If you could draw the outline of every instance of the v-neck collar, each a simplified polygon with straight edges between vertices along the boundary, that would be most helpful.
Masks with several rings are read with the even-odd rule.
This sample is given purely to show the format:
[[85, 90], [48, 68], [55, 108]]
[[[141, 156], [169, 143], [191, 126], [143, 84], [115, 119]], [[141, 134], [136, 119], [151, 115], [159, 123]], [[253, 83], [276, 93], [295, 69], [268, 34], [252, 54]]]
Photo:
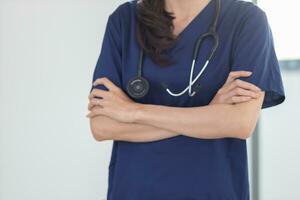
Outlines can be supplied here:
[[181, 39], [185, 33], [186, 32], [194, 25], [192, 24], [195, 24], [198, 19], [202, 17], [202, 14], [203, 16], [212, 5], [214, 0], [210, 0], [206, 6], [205, 4], [205, 7], [199, 11], [197, 15], [188, 23], [185, 27], [177, 36], [178, 39]]

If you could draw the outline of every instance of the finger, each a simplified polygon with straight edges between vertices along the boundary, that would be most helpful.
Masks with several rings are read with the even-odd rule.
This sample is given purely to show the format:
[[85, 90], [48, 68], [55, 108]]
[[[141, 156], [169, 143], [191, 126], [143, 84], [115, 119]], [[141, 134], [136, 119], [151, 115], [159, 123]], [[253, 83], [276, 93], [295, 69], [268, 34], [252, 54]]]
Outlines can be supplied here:
[[100, 89], [94, 88], [91, 92], [88, 97], [90, 101], [92, 98], [99, 97], [104, 98], [108, 95], [109, 91], [102, 90]]
[[103, 103], [103, 99], [94, 98], [92, 99], [91, 99], [88, 105], [88, 110], [90, 110], [94, 107], [96, 106], [103, 107], [104, 106]]
[[233, 90], [234, 95], [247, 96], [254, 98], [255, 98], [259, 97], [259, 93], [248, 90], [238, 87]]
[[99, 107], [95, 107], [97, 108], [93, 108], [92, 111], [89, 112], [86, 116], [86, 117], [91, 118], [92, 118], [99, 115], [103, 115], [103, 109]]
[[245, 90], [241, 88], [237, 88], [235, 89], [234, 89], [226, 93], [224, 93], [222, 98], [226, 100], [227, 101], [229, 101], [229, 103], [232, 103], [232, 98], [235, 96], [243, 96], [252, 98], [256, 98], [258, 97], [253, 97], [252, 95], [248, 93], [250, 91], [246, 90]]
[[232, 101], [230, 102], [234, 104], [239, 103], [246, 102], [251, 100], [253, 98], [246, 96], [233, 96], [229, 99]]
[[104, 106], [103, 103], [104, 100], [102, 99], [95, 98], [91, 99], [91, 100], [89, 104], [89, 111], [92, 107], [97, 106], [103, 107]]
[[249, 90], [256, 92], [262, 91], [261, 90], [261, 89], [255, 85], [249, 82], [238, 79], [237, 79], [232, 82], [225, 86], [224, 85], [224, 90], [227, 91], [229, 91], [237, 87], [238, 87]]
[[106, 77], [101, 77], [103, 78], [96, 79], [93, 84], [95, 86], [99, 85], [103, 85], [107, 88], [109, 89], [107, 90], [117, 90], [119, 87], [116, 86], [111, 80]]
[[90, 101], [88, 104], [88, 109], [90, 112], [93, 107], [94, 107], [91, 103]]
[[257, 92], [254, 92], [250, 90], [245, 89], [238, 87], [235, 88], [229, 92], [229, 95], [232, 96], [240, 95], [241, 96], [248, 96], [253, 98], [257, 98], [261, 95]]
[[253, 73], [249, 71], [231, 71], [229, 74], [229, 75], [225, 83], [226, 84], [231, 82], [240, 77], [247, 77], [251, 75]]

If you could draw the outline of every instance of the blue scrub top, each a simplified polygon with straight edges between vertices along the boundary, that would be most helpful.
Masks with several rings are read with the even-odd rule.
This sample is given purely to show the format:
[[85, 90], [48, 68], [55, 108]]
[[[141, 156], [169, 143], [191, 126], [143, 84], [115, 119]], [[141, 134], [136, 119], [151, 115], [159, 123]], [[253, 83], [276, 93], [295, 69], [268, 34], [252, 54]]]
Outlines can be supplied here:
[[[113, 145], [109, 167], [108, 191], [107, 200], [250, 200], [246, 140], [234, 138], [208, 139], [199, 139], [181, 135], [175, 137], [153, 142], [143, 142], [139, 143], [123, 141], [113, 141]], [[149, 80], [150, 86], [149, 93], [143, 98], [135, 101], [142, 103], [182, 107], [206, 106], [226, 80], [230, 71], [241, 70], [249, 70], [254, 73], [249, 77], [240, 78], [256, 85], [266, 92], [262, 108], [266, 108], [280, 104], [285, 100], [284, 90], [278, 62], [275, 52], [272, 35], [265, 12], [252, 3], [236, 0], [221, 0], [221, 11], [217, 29], [220, 39], [220, 44], [215, 55], [201, 77], [196, 83], [201, 83], [202, 89], [193, 97], [189, 97], [187, 92], [182, 96], [177, 97], [171, 96], [161, 87], [160, 82], [165, 81], [173, 92], [180, 92], [189, 84], [189, 76], [193, 50], [197, 37], [207, 31], [215, 11], [215, 1], [212, 0], [192, 21], [180, 34], [178, 42], [167, 52], [176, 63], [171, 66], [163, 68], [157, 65], [146, 54], [144, 62], [143, 76]], [[93, 81], [101, 77], [107, 77], [126, 92], [126, 87], [128, 80], [137, 75], [138, 58], [140, 49], [137, 42], [135, 29], [136, 25], [137, 1], [133, 0], [123, 3], [114, 10], [108, 18], [100, 55], [93, 76]], [[212, 39], [207, 39], [203, 44], [198, 57], [198, 62], [195, 67], [194, 78], [205, 62], [205, 57], [212, 45]], [[95, 87], [106, 90], [105, 86], [101, 85]]]

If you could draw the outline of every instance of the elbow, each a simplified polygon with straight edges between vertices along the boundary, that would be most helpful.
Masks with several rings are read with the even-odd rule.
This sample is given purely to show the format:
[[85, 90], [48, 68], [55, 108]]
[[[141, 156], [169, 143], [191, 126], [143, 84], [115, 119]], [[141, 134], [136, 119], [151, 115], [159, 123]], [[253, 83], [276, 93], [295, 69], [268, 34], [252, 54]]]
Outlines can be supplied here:
[[245, 140], [251, 137], [252, 133], [252, 132], [248, 130], [250, 129], [245, 128], [243, 129], [241, 129], [238, 135], [239, 140], [240, 139], [244, 139]]
[[109, 139], [105, 136], [107, 135], [103, 133], [105, 132], [99, 131], [99, 129], [91, 129], [92, 135], [95, 140], [99, 142], [102, 141], [108, 140]]
[[97, 125], [97, 124], [92, 122], [92, 119], [90, 123], [90, 128], [92, 135], [95, 140], [99, 142], [108, 140], [112, 139], [110, 137], [109, 131], [105, 129], [105, 127]]
[[255, 126], [256, 128], [256, 123], [251, 123], [248, 121], [244, 123], [241, 123], [241, 127], [240, 125], [238, 132], [237, 130], [238, 135], [237, 133], [239, 139], [243, 139], [245, 140], [251, 137], [253, 132], [254, 132]]

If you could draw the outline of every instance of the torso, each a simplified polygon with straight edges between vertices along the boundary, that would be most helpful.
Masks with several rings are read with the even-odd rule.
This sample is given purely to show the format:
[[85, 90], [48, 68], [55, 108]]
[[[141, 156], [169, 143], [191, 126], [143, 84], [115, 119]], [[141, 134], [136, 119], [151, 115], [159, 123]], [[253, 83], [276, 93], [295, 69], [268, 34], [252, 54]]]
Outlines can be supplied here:
[[[181, 200], [185, 199], [238, 200], [248, 200], [249, 194], [246, 144], [244, 140], [229, 138], [206, 140], [180, 136], [154, 142], [144, 143], [135, 143], [115, 140], [110, 165], [110, 178], [108, 200]], [[165, 81], [173, 92], [181, 91], [188, 85], [194, 45], [199, 35], [207, 31], [214, 13], [214, 3], [210, 3], [179, 35], [178, 43], [169, 51], [169, 55], [177, 62], [173, 65], [163, 68], [157, 65], [146, 55], [144, 62], [143, 75], [150, 83], [149, 93], [143, 98], [136, 101], [143, 103], [182, 107], [203, 106], [208, 104], [225, 81], [230, 71], [232, 51], [235, 36], [242, 24], [244, 13], [257, 9], [251, 3], [232, 0], [221, 0], [221, 14], [217, 29], [220, 39], [220, 44], [211, 62], [201, 77], [197, 82], [204, 87], [193, 97], [189, 97], [187, 93], [178, 97], [170, 96], [160, 85], [161, 81]], [[120, 20], [122, 31], [122, 88], [125, 92], [128, 80], [137, 75], [138, 56], [140, 49], [137, 42], [135, 30], [136, 26], [136, 0], [121, 5], [113, 15]], [[211, 46], [211, 40], [206, 40], [199, 53], [198, 62], [195, 67], [194, 77], [200, 71], [206, 59], [206, 55]]]

